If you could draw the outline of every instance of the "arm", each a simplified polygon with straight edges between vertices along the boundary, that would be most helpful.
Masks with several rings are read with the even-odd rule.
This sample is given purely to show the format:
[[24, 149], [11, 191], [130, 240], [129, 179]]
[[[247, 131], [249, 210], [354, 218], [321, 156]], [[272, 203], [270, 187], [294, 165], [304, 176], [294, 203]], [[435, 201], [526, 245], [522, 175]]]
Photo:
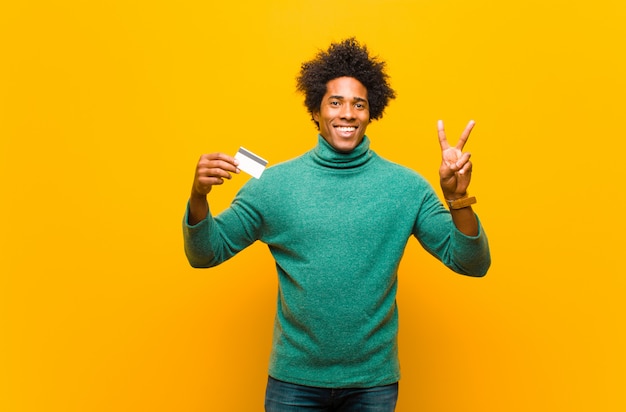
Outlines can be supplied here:
[[457, 273], [474, 277], [480, 277], [485, 275], [490, 267], [491, 260], [487, 237], [478, 218], [474, 216], [477, 223], [477, 236], [469, 236], [457, 229], [451, 215], [446, 208], [442, 206], [441, 201], [429, 184], [423, 191], [424, 195], [416, 222], [413, 233], [424, 249], [437, 258], [449, 268]]
[[[439, 170], [440, 178], [440, 183], [444, 198], [448, 201], [452, 201], [460, 199], [467, 196], [467, 189], [471, 180], [472, 164], [469, 160], [471, 155], [467, 152], [463, 153], [462, 150], [474, 126], [474, 121], [470, 121], [463, 132], [456, 146], [452, 147], [448, 144], [442, 120], [438, 121], [438, 132], [439, 140], [442, 152], [442, 162]], [[478, 233], [478, 223], [475, 215], [470, 205], [462, 208], [450, 210], [453, 221], [458, 230], [468, 236], [476, 236]]]
[[207, 197], [213, 186], [223, 184], [226, 179], [231, 179], [231, 173], [240, 173], [237, 167], [238, 161], [232, 157], [221, 153], [203, 154], [198, 161], [188, 205], [183, 224], [184, 246], [189, 263], [194, 267], [208, 267], [215, 266], [228, 258], [237, 252], [229, 251], [229, 245], [225, 239], [228, 235], [224, 234], [210, 214], [209, 205]]

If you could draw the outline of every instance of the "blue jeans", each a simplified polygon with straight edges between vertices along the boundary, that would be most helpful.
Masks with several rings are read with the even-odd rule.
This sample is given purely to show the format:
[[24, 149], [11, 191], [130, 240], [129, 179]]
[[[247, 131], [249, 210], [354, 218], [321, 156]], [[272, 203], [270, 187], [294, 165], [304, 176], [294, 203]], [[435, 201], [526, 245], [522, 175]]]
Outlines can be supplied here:
[[309, 411], [332, 412], [394, 412], [398, 396], [398, 383], [383, 386], [368, 388], [347, 388], [337, 389], [310, 387], [283, 382], [269, 377], [266, 390], [265, 407], [265, 412], [305, 412]]

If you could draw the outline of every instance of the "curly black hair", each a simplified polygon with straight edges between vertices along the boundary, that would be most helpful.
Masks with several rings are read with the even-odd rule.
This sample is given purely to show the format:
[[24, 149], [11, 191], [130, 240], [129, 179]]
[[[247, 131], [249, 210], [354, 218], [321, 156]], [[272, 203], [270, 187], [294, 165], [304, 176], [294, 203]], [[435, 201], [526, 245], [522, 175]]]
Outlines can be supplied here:
[[323, 97], [327, 90], [327, 82], [340, 77], [351, 77], [356, 79], [364, 85], [367, 91], [370, 114], [370, 120], [376, 120], [382, 118], [384, 110], [390, 100], [395, 98], [395, 92], [388, 83], [388, 76], [385, 71], [385, 62], [381, 61], [376, 57], [370, 56], [366, 46], [361, 44], [353, 37], [338, 43], [332, 43], [326, 51], [319, 51], [314, 59], [303, 63], [297, 81], [297, 91], [304, 93], [305, 97], [304, 103], [314, 122], [319, 130], [319, 124], [313, 117], [313, 113], [319, 112]]

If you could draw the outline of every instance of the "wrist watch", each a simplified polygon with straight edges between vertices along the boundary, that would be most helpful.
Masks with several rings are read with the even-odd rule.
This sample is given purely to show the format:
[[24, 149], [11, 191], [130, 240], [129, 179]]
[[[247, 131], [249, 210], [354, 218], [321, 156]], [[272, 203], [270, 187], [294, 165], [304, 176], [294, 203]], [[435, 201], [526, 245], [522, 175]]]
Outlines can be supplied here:
[[458, 199], [454, 200], [450, 200], [446, 199], [446, 202], [449, 208], [449, 209], [454, 210], [461, 209], [469, 206], [473, 204], [477, 203], [476, 197], [472, 196], [470, 197], [469, 198], [467, 194], [462, 197]]

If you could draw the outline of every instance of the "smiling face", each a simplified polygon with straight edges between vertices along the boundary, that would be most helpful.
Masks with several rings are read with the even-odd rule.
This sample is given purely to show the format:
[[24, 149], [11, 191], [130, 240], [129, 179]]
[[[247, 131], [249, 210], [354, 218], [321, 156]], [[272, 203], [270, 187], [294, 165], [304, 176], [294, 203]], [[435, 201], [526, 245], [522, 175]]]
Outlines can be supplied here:
[[314, 120], [319, 124], [320, 134], [334, 149], [340, 152], [350, 152], [360, 144], [364, 137], [367, 126], [370, 120], [367, 96], [367, 90], [364, 85], [353, 77], [339, 77], [328, 82], [326, 93], [322, 100], [319, 111], [313, 113]]

